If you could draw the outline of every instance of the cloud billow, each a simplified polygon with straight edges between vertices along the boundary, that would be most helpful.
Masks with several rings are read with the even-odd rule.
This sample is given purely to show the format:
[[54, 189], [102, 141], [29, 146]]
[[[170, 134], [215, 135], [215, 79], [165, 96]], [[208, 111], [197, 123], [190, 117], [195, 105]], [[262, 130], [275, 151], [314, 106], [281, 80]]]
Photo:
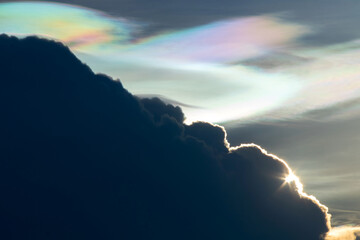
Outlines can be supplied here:
[[184, 116], [180, 108], [165, 104], [159, 99], [140, 99], [127, 92], [119, 81], [115, 81], [104, 75], [93, 73], [90, 68], [83, 64], [62, 44], [33, 37], [19, 39], [2, 35], [0, 39], [0, 64], [1, 74], [0, 103], [1, 109], [0, 134], [0, 235], [2, 239], [240, 239], [315, 240], [322, 239], [330, 227], [327, 209], [314, 198], [303, 193], [300, 183], [296, 181], [286, 183], [284, 178], [292, 172], [286, 163], [255, 145], [245, 145], [231, 149], [226, 140], [226, 133], [223, 128], [206, 122], [199, 122], [189, 125], [183, 124]]

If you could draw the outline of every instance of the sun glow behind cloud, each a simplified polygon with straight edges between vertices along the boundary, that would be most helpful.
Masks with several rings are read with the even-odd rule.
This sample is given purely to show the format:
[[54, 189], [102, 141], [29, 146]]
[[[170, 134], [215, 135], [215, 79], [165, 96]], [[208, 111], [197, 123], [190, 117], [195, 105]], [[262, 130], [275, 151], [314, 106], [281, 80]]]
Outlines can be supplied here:
[[[299, 44], [302, 37], [311, 32], [311, 28], [287, 22], [275, 16], [262, 16], [230, 19], [188, 29], [169, 31], [141, 38], [136, 37], [137, 33], [144, 26], [121, 18], [116, 18], [100, 12], [76, 6], [50, 3], [18, 2], [0, 4], [0, 31], [20, 35], [38, 35], [63, 41], [85, 62], [91, 65], [95, 70], [119, 77], [126, 87], [134, 93], [139, 94], [163, 96], [185, 104], [184, 109], [189, 121], [204, 120], [214, 122], [222, 122], [234, 120], [249, 121], [262, 121], [268, 119], [280, 119], [299, 118], [311, 111], [334, 107], [339, 104], [355, 100], [360, 96], [360, 72], [359, 68], [360, 46], [358, 41], [323, 47], [304, 47]], [[287, 54], [283, 62], [270, 69], [260, 66], [245, 65], [242, 61], [276, 55], [278, 52]], [[302, 192], [302, 186], [299, 180], [291, 174], [284, 180], [286, 184], [296, 183]], [[344, 239], [339, 237], [349, 233], [333, 231], [328, 239]], [[305, 60], [293, 65], [283, 64], [291, 61], [293, 56]], [[346, 116], [343, 111], [340, 116]]]
[[333, 227], [326, 238], [326, 240], [356, 240], [360, 235], [360, 227], [342, 226], [334, 228]]
[[290, 183], [296, 180], [298, 178], [292, 173], [291, 173], [285, 178], [285, 182], [288, 183]]

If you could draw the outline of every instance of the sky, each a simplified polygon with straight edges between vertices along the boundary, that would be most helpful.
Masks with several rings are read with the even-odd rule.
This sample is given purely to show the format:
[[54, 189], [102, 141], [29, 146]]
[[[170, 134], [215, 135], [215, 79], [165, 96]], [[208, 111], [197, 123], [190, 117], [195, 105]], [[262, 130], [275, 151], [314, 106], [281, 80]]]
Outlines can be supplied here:
[[62, 41], [82, 60], [96, 72], [101, 72], [121, 80], [126, 89], [139, 96], [155, 96], [167, 102], [180, 106], [185, 114], [187, 123], [200, 120], [220, 124], [226, 126], [229, 143], [234, 146], [244, 143], [256, 143], [287, 161], [301, 180], [309, 193], [314, 195], [328, 206], [333, 217], [333, 224], [337, 226], [347, 224], [360, 225], [360, 184], [358, 143], [359, 139], [360, 56], [360, 33], [358, 29], [360, 2], [348, 0], [290, 1], [281, 0], [239, 1], [148, 1], [144, 0], [124, 1], [101, 1], [77, 0], [73, 1], [39, 2], [0, 1], [0, 31], [21, 36], [36, 35]]

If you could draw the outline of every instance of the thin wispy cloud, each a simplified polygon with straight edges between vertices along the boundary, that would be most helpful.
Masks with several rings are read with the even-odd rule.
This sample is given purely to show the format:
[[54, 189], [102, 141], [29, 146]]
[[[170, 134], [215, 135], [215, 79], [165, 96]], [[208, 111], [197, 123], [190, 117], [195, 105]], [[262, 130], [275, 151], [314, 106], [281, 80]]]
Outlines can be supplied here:
[[132, 54], [138, 53], [139, 57], [148, 56], [149, 60], [154, 59], [160, 59], [201, 62], [206, 63], [226, 63], [263, 55], [276, 49], [281, 49], [292, 43], [296, 39], [302, 36], [309, 31], [306, 27], [299, 25], [283, 22], [278, 18], [270, 16], [260, 16], [256, 17], [234, 18], [184, 30], [170, 32], [157, 35], [149, 38], [141, 39], [130, 50]]
[[[23, 3], [8, 3], [0, 5], [1, 22], [5, 23], [0, 26], [0, 31], [23, 35], [30, 34], [38, 34], [42, 36], [48, 36], [60, 40], [71, 47], [82, 59], [90, 64], [96, 71], [105, 72], [115, 77], [120, 76], [126, 87], [136, 94], [158, 94], [185, 104], [198, 106], [195, 108], [184, 108], [189, 122], [196, 120], [206, 120], [216, 122], [255, 117], [268, 112], [282, 104], [298, 90], [298, 83], [292, 79], [279, 74], [269, 75], [257, 70], [244, 66], [233, 66], [233, 62], [263, 55], [269, 52], [293, 45], [295, 41], [310, 30], [297, 24], [287, 23], [274, 16], [264, 16], [230, 19], [184, 30], [167, 32], [144, 38], [136, 38], [136, 33], [142, 25], [137, 25], [123, 19], [119, 19], [91, 10], [68, 5], [61, 5], [50, 3]], [[57, 9], [56, 18], [50, 18], [44, 27], [41, 19]], [[31, 7], [36, 15], [28, 16], [22, 12], [26, 7]], [[21, 22], [22, 28], [11, 26], [14, 22]], [[93, 54], [104, 58], [92, 58]], [[136, 72], [142, 72], [141, 76]]]
[[146, 24], [108, 15], [102, 12], [77, 6], [52, 3], [28, 2], [0, 3], [0, 31], [20, 35], [30, 35], [35, 34], [59, 40], [70, 46], [77, 55], [99, 72], [105, 72], [115, 77], [120, 77], [125, 86], [136, 94], [155, 94], [193, 107], [184, 107], [188, 122], [199, 120], [222, 122], [239, 120], [243, 122], [273, 120], [318, 118], [323, 119], [319, 113], [327, 111], [326, 119], [352, 116], [357, 108], [357, 104], [353, 104], [345, 110], [337, 111], [338, 107], [355, 103], [360, 96], [359, 41], [354, 41], [321, 47], [314, 47], [303, 44], [302, 39], [315, 31], [313, 27], [286, 21], [279, 15], [265, 15], [227, 19], [191, 28], [144, 35], [147, 28]]

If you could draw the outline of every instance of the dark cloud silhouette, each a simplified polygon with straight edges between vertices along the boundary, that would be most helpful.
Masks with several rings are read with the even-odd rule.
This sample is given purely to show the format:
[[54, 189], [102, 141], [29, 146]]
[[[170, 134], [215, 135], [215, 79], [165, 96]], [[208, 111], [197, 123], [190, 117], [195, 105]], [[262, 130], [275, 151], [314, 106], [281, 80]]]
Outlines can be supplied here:
[[31, 37], [20, 40], [3, 34], [0, 38], [0, 66], [1, 71], [0, 104], [1, 113], [0, 124], [0, 235], [2, 239], [235, 239], [319, 240], [329, 229], [329, 218], [326, 207], [320, 205], [316, 199], [303, 193], [299, 181], [287, 183], [283, 179], [292, 172], [284, 162], [254, 145], [246, 145], [236, 148], [229, 148], [224, 128], [204, 122], [195, 123], [189, 126], [183, 123], [184, 116], [180, 108], [168, 105], [158, 99], [138, 99], [125, 90], [119, 81], [114, 81], [107, 76], [95, 74], [66, 48], [62, 44]]
[[144, 98], [155, 98], [159, 99], [163, 102], [168, 104], [181, 107], [194, 108], [202, 108], [194, 105], [191, 105], [187, 104], [174, 100], [170, 99], [162, 95], [156, 94], [136, 94], [136, 96], [143, 99]]

